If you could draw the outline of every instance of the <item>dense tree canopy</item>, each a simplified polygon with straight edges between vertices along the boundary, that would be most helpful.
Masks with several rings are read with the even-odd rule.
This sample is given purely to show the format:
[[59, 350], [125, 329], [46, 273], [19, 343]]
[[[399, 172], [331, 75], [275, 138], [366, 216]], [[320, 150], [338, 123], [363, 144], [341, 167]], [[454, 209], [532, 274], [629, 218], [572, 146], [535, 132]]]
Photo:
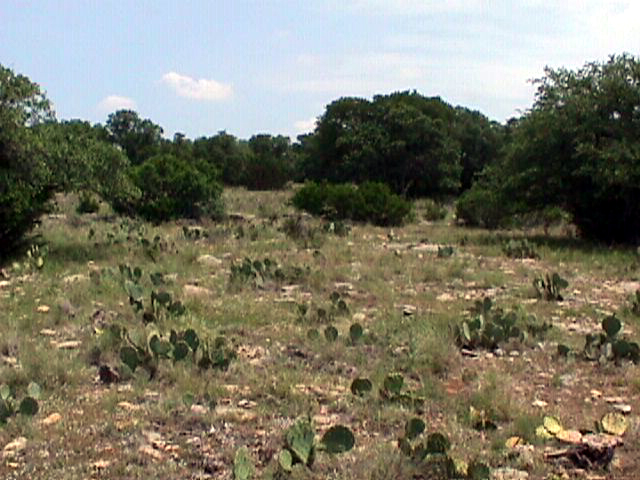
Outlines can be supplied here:
[[585, 236], [606, 241], [640, 241], [640, 62], [630, 55], [612, 56], [606, 63], [590, 63], [576, 71], [564, 69], [547, 69], [544, 77], [536, 81], [538, 89], [533, 108], [514, 125], [504, 161], [493, 166], [485, 172], [485, 179], [459, 201], [463, 215], [473, 201], [485, 196], [502, 205], [504, 214], [529, 212], [551, 206], [559, 206], [571, 213], [576, 224]]
[[385, 182], [397, 192], [417, 196], [435, 196], [457, 193], [461, 187], [469, 187], [474, 174], [497, 155], [499, 140], [498, 127], [481, 114], [464, 109], [455, 109], [437, 97], [427, 98], [413, 91], [374, 96], [373, 101], [357, 98], [342, 98], [328, 105], [313, 134], [302, 139], [305, 156], [303, 170], [308, 178], [333, 182], [351, 182], [360, 183], [368, 180]]

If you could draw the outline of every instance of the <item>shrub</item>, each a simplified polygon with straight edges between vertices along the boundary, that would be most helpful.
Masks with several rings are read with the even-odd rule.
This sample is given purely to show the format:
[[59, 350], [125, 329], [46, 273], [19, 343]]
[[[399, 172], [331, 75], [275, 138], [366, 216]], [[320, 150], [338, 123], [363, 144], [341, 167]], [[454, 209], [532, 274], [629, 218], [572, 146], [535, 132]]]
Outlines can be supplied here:
[[39, 140], [30, 126], [54, 118], [49, 103], [38, 86], [23, 75], [16, 75], [10, 70], [0, 65], [0, 256], [7, 254], [18, 244], [37, 222], [41, 214], [47, 211], [49, 201], [54, 193], [52, 187], [52, 172], [43, 154]]
[[426, 198], [423, 205], [424, 209], [424, 218], [429, 221], [436, 221], [444, 219], [446, 216], [447, 212], [446, 208], [434, 200]]
[[221, 188], [215, 177], [215, 173], [203, 163], [192, 163], [170, 154], [161, 154], [150, 158], [140, 165], [133, 168], [131, 174], [134, 182], [141, 192], [141, 198], [128, 206], [131, 213], [137, 214], [148, 220], [159, 222], [179, 218], [197, 218], [204, 215], [219, 215], [222, 209], [221, 196]]
[[90, 192], [84, 191], [79, 194], [79, 201], [78, 205], [76, 209], [77, 213], [82, 214], [91, 213], [95, 213], [99, 211], [100, 205], [99, 200], [93, 195]]
[[475, 184], [472, 188], [461, 195], [456, 204], [456, 217], [469, 226], [477, 226], [492, 229], [497, 228], [505, 223], [506, 213], [500, 197], [495, 191], [489, 188]]
[[297, 191], [292, 200], [293, 205], [314, 215], [322, 215], [334, 220], [350, 219], [358, 221], [367, 222], [382, 226], [400, 225], [412, 213], [412, 206], [410, 202], [399, 196], [392, 193], [387, 185], [376, 182], [366, 182], [358, 187], [348, 184], [333, 185], [327, 183], [319, 184], [311, 181]]

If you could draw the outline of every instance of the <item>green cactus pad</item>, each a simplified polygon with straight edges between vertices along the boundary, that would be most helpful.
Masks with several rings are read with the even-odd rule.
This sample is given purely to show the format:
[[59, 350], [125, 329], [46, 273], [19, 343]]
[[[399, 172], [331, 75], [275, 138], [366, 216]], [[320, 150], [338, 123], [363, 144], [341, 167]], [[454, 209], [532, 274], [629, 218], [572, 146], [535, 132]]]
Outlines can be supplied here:
[[26, 415], [32, 416], [36, 414], [39, 410], [39, 406], [37, 401], [34, 397], [26, 396], [20, 403], [19, 410], [21, 414]]
[[321, 442], [326, 452], [336, 454], [347, 452], [353, 448], [355, 444], [355, 439], [351, 430], [343, 425], [338, 425], [330, 428], [323, 436]]
[[356, 378], [352, 383], [350, 388], [352, 393], [357, 396], [362, 396], [371, 391], [372, 389], [372, 384], [370, 380], [366, 378]]
[[405, 428], [405, 435], [409, 440], [413, 440], [419, 436], [425, 431], [426, 425], [422, 419], [416, 417], [407, 421]]

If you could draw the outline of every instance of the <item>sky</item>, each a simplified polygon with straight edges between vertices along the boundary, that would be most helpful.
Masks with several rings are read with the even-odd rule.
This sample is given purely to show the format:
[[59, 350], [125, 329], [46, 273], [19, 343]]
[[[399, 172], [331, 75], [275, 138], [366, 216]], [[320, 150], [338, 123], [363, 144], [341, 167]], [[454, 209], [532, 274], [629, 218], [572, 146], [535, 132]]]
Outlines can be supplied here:
[[636, 0], [299, 0], [0, 0], [0, 64], [28, 77], [43, 88], [54, 105], [58, 119], [81, 119], [104, 124], [110, 113], [126, 107], [162, 126], [168, 139], [177, 131], [193, 139], [223, 131], [244, 139], [261, 132], [295, 137], [310, 131], [328, 103], [345, 96], [370, 97], [409, 89], [481, 112], [493, 120], [503, 122], [526, 111], [533, 104], [535, 88], [529, 80], [543, 76], [545, 67], [576, 69], [591, 61], [606, 61], [611, 54], [640, 55], [640, 3]]

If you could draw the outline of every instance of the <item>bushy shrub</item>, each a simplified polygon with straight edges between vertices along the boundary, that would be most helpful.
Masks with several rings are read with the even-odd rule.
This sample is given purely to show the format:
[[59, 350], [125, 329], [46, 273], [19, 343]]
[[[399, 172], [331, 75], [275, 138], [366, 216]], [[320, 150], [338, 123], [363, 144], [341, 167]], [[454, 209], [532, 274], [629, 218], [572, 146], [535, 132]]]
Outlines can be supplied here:
[[445, 218], [447, 213], [447, 209], [443, 206], [434, 200], [428, 198], [423, 202], [424, 214], [424, 218], [429, 221], [436, 221], [441, 220]]
[[54, 192], [52, 186], [52, 169], [43, 153], [41, 142], [31, 127], [43, 121], [50, 120], [54, 117], [49, 103], [37, 84], [33, 83], [25, 76], [14, 74], [11, 70], [0, 65], [0, 257], [8, 255], [37, 222], [41, 215], [48, 210], [48, 204]]
[[100, 205], [99, 201], [94, 195], [86, 191], [84, 191], [79, 194], [79, 201], [76, 209], [77, 213], [82, 214], [95, 213], [99, 211]]
[[456, 203], [456, 218], [469, 226], [477, 226], [492, 229], [497, 228], [505, 223], [507, 213], [499, 195], [496, 191], [490, 189], [483, 185], [475, 184], [472, 188], [468, 190], [461, 195]]
[[350, 184], [334, 184], [309, 182], [296, 192], [292, 200], [293, 205], [314, 215], [322, 215], [332, 219], [349, 219], [357, 221], [368, 222], [382, 226], [400, 225], [412, 213], [412, 206], [410, 202], [399, 196], [392, 193], [387, 185], [376, 182], [365, 182], [358, 187]]
[[170, 154], [161, 154], [150, 158], [140, 165], [133, 168], [131, 174], [133, 181], [141, 193], [140, 198], [136, 200], [134, 204], [129, 206], [130, 213], [137, 214], [151, 221], [159, 222], [179, 218], [196, 218], [206, 215], [215, 216], [220, 214], [222, 209], [221, 196], [221, 187], [217, 181], [214, 172], [203, 163], [190, 162]]

